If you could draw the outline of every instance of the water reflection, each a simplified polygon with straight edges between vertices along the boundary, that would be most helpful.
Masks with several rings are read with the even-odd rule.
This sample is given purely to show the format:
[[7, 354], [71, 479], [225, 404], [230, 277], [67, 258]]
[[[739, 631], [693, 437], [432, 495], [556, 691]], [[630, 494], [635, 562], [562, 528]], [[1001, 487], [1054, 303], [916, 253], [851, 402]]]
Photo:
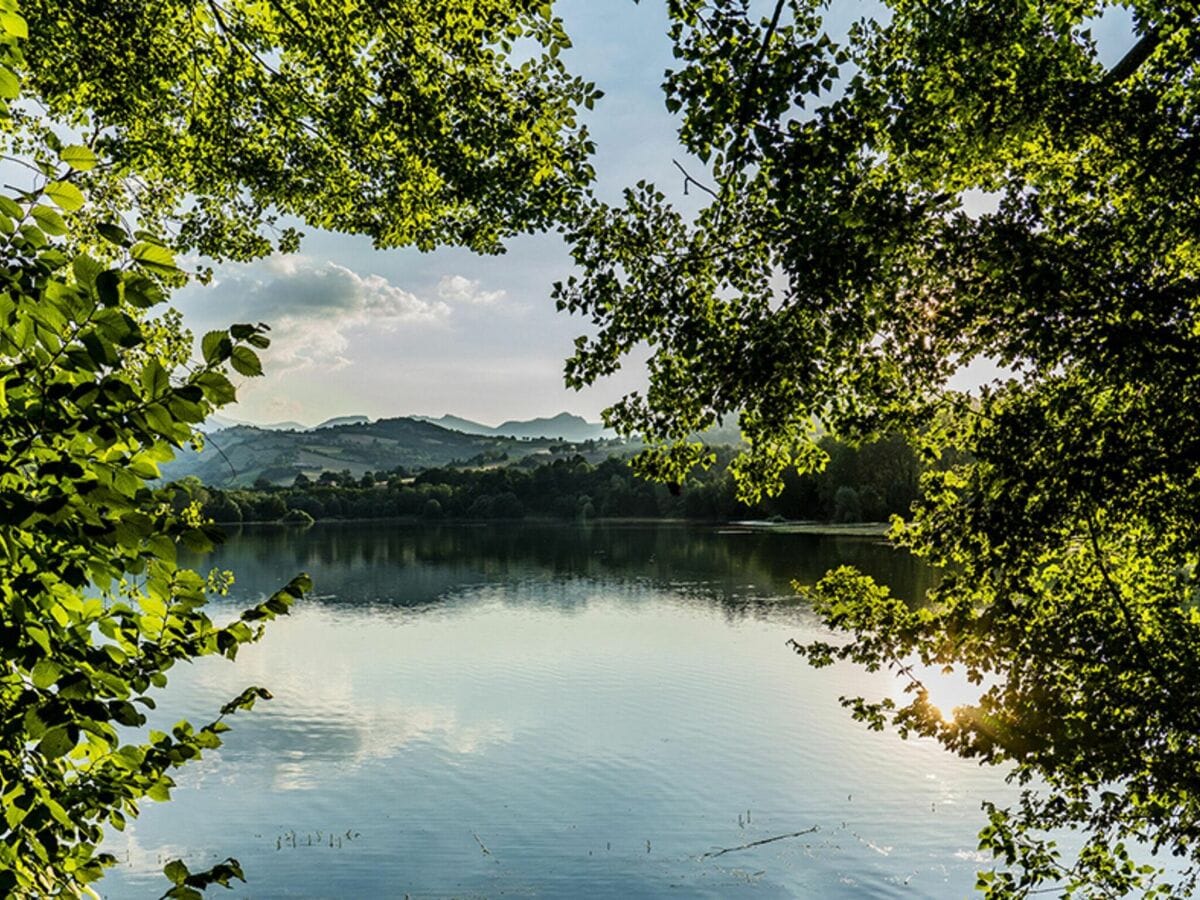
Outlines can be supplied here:
[[600, 524], [417, 525], [394, 523], [329, 523], [304, 531], [279, 527], [243, 527], [231, 529], [229, 543], [199, 565], [218, 565], [235, 571], [241, 591], [250, 597], [269, 592], [300, 570], [314, 576], [317, 596], [343, 604], [419, 607], [442, 602], [465, 586], [553, 579], [614, 584], [646, 583], [663, 586], [739, 609], [758, 600], [792, 596], [791, 582], [812, 583], [834, 565], [853, 565], [891, 587], [898, 596], [915, 603], [930, 585], [930, 571], [910, 556], [876, 539], [784, 533], [767, 529], [736, 529], [666, 523], [626, 525]]
[[161, 865], [174, 854], [196, 867], [234, 854], [252, 878], [239, 897], [559, 896], [604, 897], [962, 896], [973, 885], [979, 797], [996, 797], [1000, 778], [928, 745], [864, 731], [838, 707], [839, 694], [886, 693], [885, 677], [844, 669], [812, 671], [785, 648], [786, 639], [816, 635], [816, 622], [791, 597], [790, 580], [812, 580], [832, 565], [850, 561], [890, 583], [901, 596], [917, 596], [924, 576], [910, 560], [873, 541], [662, 526], [522, 526], [481, 527], [325, 526], [305, 532], [245, 529], [208, 562], [237, 571], [236, 605], [302, 570], [312, 571], [322, 599], [306, 601], [231, 665], [208, 659], [177, 674], [155, 725], [186, 715], [199, 719], [250, 682], [268, 685], [277, 698], [236, 721], [226, 746], [187, 771], [173, 803], [155, 806], [109, 845], [123, 863], [100, 884], [106, 897], [158, 897]]

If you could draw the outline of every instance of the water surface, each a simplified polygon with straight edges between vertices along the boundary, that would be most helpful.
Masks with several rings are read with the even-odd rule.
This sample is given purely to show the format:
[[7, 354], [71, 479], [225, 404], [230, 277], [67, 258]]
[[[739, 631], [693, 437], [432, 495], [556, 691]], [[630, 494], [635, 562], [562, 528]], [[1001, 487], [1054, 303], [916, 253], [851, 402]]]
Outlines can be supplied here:
[[896, 695], [891, 678], [842, 667], [813, 671], [785, 645], [822, 634], [810, 613], [792, 600], [791, 581], [812, 582], [833, 564], [856, 564], [905, 597], [919, 596], [928, 576], [914, 561], [876, 541], [687, 526], [417, 526], [356, 524], [297, 530], [244, 529], [204, 564], [234, 569], [239, 579], [227, 610], [236, 610], [303, 570], [313, 574], [317, 592], [233, 663], [209, 659], [174, 673], [158, 725], [186, 716], [199, 723], [249, 683], [267, 685], [276, 698], [237, 718], [223, 748], [181, 771], [173, 803], [152, 805], [107, 847], [122, 861], [97, 887], [106, 897], [159, 897], [162, 864], [178, 855], [197, 869], [232, 855], [241, 860], [250, 881], [229, 896], [243, 897], [956, 897], [969, 895], [981, 861], [975, 851], [980, 799], [1010, 796], [1000, 773], [948, 755], [931, 743], [871, 732], [853, 722], [836, 701], [840, 694]]

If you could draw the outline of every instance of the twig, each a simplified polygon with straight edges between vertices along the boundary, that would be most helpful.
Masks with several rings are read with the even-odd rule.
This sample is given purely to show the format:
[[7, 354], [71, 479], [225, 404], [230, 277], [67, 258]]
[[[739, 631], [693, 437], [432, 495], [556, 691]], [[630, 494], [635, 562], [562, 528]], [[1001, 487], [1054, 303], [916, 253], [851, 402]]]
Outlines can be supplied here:
[[481, 848], [483, 854], [488, 856], [492, 855], [490, 850], [486, 847], [480, 838], [477, 833], [472, 833], [474, 838]]
[[1138, 660], [1149, 675], [1157, 682], [1160, 689], [1169, 694], [1170, 690], [1168, 679], [1158, 665], [1156, 656], [1152, 648], [1147, 647], [1143, 631], [1139, 626], [1137, 621], [1138, 617], [1109, 571], [1104, 559], [1104, 552], [1100, 542], [1095, 510], [1087, 512], [1085, 520], [1095, 561], [1095, 567], [1120, 614]]
[[686, 195], [688, 185], [691, 184], [696, 186], [716, 199], [720, 200], [720, 195], [713, 189], [697, 180], [676, 160], [672, 160], [673, 165], [684, 175], [684, 192]]
[[738, 846], [705, 853], [701, 855], [699, 859], [714, 858], [728, 853], [747, 849], [781, 840], [797, 837], [817, 832], [820, 826], [813, 826], [804, 830], [780, 835], [751, 842]]
[[[746, 89], [742, 94], [743, 104], [738, 110], [738, 121], [733, 140], [737, 142], [732, 148], [728, 156], [730, 163], [727, 169], [732, 175], [740, 165], [747, 148], [746, 132], [751, 122], [752, 111], [748, 101], [757, 94], [762, 65], [765, 61], [772, 40], [778, 28], [785, 5], [785, 0], [777, 0], [776, 4], [759, 48], [753, 65], [750, 71]], [[727, 190], [732, 181], [727, 181], [724, 186]]]
[[206, 444], [210, 444], [215, 449], [225, 462], [234, 476], [239, 474], [237, 469], [221, 447], [217, 442], [213, 440], [211, 434], [204, 434], [204, 440]]

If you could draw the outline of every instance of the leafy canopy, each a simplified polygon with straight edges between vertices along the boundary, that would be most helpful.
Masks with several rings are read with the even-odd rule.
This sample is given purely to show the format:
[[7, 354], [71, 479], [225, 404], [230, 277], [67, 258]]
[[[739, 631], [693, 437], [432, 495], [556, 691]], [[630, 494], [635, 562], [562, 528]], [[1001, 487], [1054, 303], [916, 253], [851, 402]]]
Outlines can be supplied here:
[[[684, 182], [711, 199], [695, 217], [684, 216], [655, 185], [639, 183], [615, 207], [593, 200], [569, 236], [580, 273], [555, 288], [560, 307], [588, 317], [595, 327], [568, 363], [568, 383], [582, 386], [614, 371], [635, 345], [650, 344], [650, 387], [608, 410], [608, 422], [659, 442], [640, 464], [650, 473], [679, 482], [706, 454], [686, 436], [736, 414], [749, 442], [738, 465], [745, 495], [775, 490], [784, 471], [822, 466], [819, 430], [857, 441], [886, 431], [906, 434], [941, 464], [923, 478], [923, 498], [892, 535], [943, 573], [929, 596], [897, 599], [852, 570], [839, 570], [808, 593], [842, 639], [796, 648], [818, 665], [840, 658], [900, 671], [911, 689], [908, 703], [846, 698], [860, 719], [934, 737], [956, 752], [1008, 766], [1027, 790], [1015, 808], [991, 810], [981, 843], [999, 862], [979, 880], [988, 896], [1023, 896], [1040, 885], [1095, 897], [1154, 890], [1188, 896], [1200, 861], [1199, 611], [1200, 455], [1195, 422], [1200, 383], [1200, 34], [1191, 5], [1143, 0], [1129, 4], [1134, 24], [1126, 53], [1115, 66], [1102, 64], [1091, 29], [1097, 15], [1120, 13], [1099, 0], [890, 2], [886, 14], [857, 22], [841, 37], [827, 34], [823, 2], [777, 0], [760, 20], [750, 0], [669, 0], [677, 64], [663, 85], [685, 150], [703, 162]], [[944, 714], [932, 706], [915, 663], [959, 670], [980, 687], [980, 702]], [[982, 358], [1010, 373], [976, 396], [947, 387], [956, 369]], [[1173, 884], [1132, 862], [1133, 844], [1181, 857]], [[1065, 827], [1082, 831], [1083, 850], [1068, 858], [1045, 832]]]
[[[104, 162], [79, 177], [98, 216], [135, 211], [146, 228], [171, 233], [172, 245], [217, 258], [247, 258], [297, 246], [295, 218], [312, 227], [369, 235], [381, 246], [458, 244], [497, 253], [505, 236], [552, 225], [579, 188], [591, 178], [589, 141], [575, 111], [599, 96], [593, 86], [567, 74], [558, 54], [570, 44], [549, 3], [542, 0], [440, 0], [436, 3], [366, 0], [329, 4], [297, 0], [23, 0], [27, 89], [39, 104], [13, 106], [9, 127], [25, 135], [20, 150], [40, 161], [65, 126], [84, 136]], [[16, 90], [0, 75], [0, 96], [14, 98]]]

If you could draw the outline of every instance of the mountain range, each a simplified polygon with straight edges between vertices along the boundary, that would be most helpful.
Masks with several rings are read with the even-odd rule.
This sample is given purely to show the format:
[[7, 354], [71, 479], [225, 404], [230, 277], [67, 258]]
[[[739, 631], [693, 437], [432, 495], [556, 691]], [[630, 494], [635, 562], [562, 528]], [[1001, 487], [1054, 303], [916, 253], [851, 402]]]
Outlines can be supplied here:
[[[448, 429], [472, 435], [521, 438], [547, 438], [576, 442], [614, 438], [616, 433], [600, 424], [589, 422], [577, 415], [563, 412], [551, 417], [540, 417], [527, 420], [509, 420], [497, 426], [491, 426], [450, 414], [437, 417], [414, 415], [406, 418], [430, 423]], [[236, 427], [249, 427], [261, 430], [306, 432], [344, 425], [368, 424], [372, 421], [365, 415], [346, 415], [330, 418], [314, 426], [308, 426], [293, 420], [261, 424], [214, 414], [206, 422], [202, 430], [209, 434]]]
[[468, 434], [504, 437], [527, 438], [553, 438], [575, 442], [612, 438], [616, 436], [615, 432], [599, 423], [591, 423], [579, 416], [564, 412], [552, 417], [541, 417], [528, 420], [509, 420], [497, 426], [490, 426], [449, 414], [436, 418], [425, 416], [412, 416], [416, 419]]
[[328, 419], [315, 426], [308, 426], [293, 420], [263, 424], [240, 420], [213, 413], [200, 427], [201, 431], [209, 434], [236, 427], [247, 427], [270, 431], [311, 431], [346, 424], [361, 424], [371, 421], [367, 416], [357, 415], [339, 416]]

